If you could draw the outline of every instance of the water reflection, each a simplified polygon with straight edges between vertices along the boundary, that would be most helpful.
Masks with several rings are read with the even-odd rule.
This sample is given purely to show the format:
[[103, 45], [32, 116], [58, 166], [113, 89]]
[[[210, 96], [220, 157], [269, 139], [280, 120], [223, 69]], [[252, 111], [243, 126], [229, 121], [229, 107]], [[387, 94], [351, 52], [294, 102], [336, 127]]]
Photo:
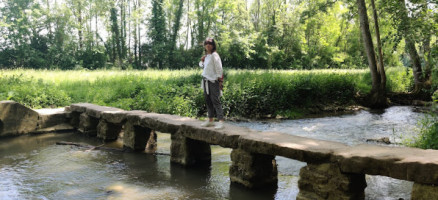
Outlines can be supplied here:
[[[295, 199], [298, 193], [297, 183], [299, 178], [299, 170], [307, 164], [279, 156], [275, 157], [278, 165], [278, 187], [270, 190], [249, 190], [230, 183], [228, 171], [231, 163], [230, 156], [231, 149], [212, 146], [212, 160], [210, 165], [194, 168], [185, 168], [181, 166], [171, 164], [169, 155], [153, 155], [142, 153], [127, 153], [112, 151], [91, 151], [87, 149], [70, 146], [59, 146], [54, 144], [59, 141], [66, 141], [96, 145], [102, 144], [99, 140], [72, 133], [63, 134], [49, 134], [0, 139], [0, 199], [4, 200], [15, 199], [240, 199]], [[367, 138], [391, 137], [396, 138], [414, 133], [415, 125], [421, 114], [413, 112], [410, 107], [393, 107], [379, 113], [364, 111], [348, 115], [311, 119], [242, 123], [236, 124], [264, 131], [277, 131], [321, 139], [338, 141], [352, 145], [365, 142]], [[400, 198], [409, 199], [412, 183], [379, 176], [367, 176], [366, 199], [396, 199]], [[158, 133], [158, 153], [170, 154], [170, 135]], [[112, 147], [122, 147], [121, 140], [104, 145]]]

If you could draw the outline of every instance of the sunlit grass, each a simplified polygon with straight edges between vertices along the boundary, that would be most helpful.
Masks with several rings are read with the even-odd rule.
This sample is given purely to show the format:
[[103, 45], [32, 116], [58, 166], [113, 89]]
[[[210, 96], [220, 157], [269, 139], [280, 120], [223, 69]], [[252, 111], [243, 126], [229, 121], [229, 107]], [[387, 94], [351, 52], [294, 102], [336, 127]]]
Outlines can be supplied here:
[[[93, 71], [85, 70], [68, 71], [54, 70], [31, 70], [17, 69], [15, 70], [0, 70], [0, 100], [13, 100], [34, 108], [67, 106], [72, 103], [86, 102], [109, 106], [117, 107], [128, 110], [139, 109], [153, 112], [175, 114], [194, 117], [199, 117], [205, 115], [204, 98], [200, 86], [202, 69], [170, 70], [126, 70], [97, 70]], [[226, 116], [234, 116], [257, 117], [269, 115], [279, 115], [290, 117], [300, 116], [301, 109], [318, 104], [352, 104], [356, 93], [368, 93], [371, 88], [371, 79], [369, 71], [365, 69], [346, 70], [342, 69], [310, 70], [235, 70], [225, 69], [224, 95], [222, 100]], [[388, 90], [400, 92], [407, 91], [412, 83], [409, 72], [402, 68], [388, 69]]]

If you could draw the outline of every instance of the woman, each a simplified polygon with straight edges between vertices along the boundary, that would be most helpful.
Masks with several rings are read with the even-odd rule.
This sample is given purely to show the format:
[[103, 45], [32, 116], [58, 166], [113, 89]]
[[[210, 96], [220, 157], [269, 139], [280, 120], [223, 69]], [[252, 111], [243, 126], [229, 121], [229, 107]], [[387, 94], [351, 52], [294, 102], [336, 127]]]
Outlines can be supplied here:
[[[203, 77], [201, 86], [204, 91], [204, 96], [206, 101], [208, 113], [208, 120], [201, 124], [201, 126], [206, 127], [214, 126], [215, 129], [220, 129], [224, 128], [224, 119], [222, 106], [220, 101], [221, 91], [220, 82], [223, 76], [222, 64], [219, 55], [216, 51], [216, 44], [213, 38], [209, 38], [204, 41], [204, 46], [206, 54], [201, 58], [201, 62], [199, 64], [203, 69], [202, 77]], [[215, 114], [219, 122], [214, 125], [214, 118]]]

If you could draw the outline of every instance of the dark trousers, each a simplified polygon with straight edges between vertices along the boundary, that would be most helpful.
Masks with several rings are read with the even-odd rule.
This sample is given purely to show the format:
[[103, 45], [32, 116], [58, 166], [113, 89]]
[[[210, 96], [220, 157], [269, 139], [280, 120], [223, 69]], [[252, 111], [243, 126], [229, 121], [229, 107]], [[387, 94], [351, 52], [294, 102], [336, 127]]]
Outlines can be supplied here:
[[207, 86], [204, 86], [204, 95], [206, 102], [207, 106], [208, 116], [210, 118], [214, 118], [215, 114], [217, 116], [218, 120], [223, 120], [224, 116], [222, 107], [220, 99], [220, 90], [219, 83], [220, 82], [216, 81], [213, 83], [210, 81], [204, 79], [204, 84], [208, 84], [209, 94], [207, 94], [206, 90]]

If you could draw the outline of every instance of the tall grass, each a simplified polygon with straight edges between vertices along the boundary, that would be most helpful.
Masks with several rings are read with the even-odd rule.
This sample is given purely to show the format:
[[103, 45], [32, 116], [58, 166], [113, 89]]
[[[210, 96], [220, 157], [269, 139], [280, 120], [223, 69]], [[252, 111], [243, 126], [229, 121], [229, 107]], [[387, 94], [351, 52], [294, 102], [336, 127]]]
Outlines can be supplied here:
[[422, 119], [420, 120], [419, 125], [419, 134], [415, 137], [411, 139], [406, 140], [405, 143], [406, 145], [425, 149], [438, 149], [438, 90], [432, 95], [433, 101], [432, 108], [430, 112]]
[[[72, 103], [87, 102], [130, 110], [139, 109], [151, 112], [166, 113], [194, 117], [204, 116], [206, 112], [202, 91], [199, 86], [201, 78], [201, 70], [195, 69], [188, 70], [175, 70], [117, 71], [109, 70], [87, 71], [58, 71], [36, 70], [0, 70], [0, 100], [13, 100], [33, 108], [66, 106]], [[308, 108], [320, 104], [352, 104], [356, 93], [366, 93], [370, 91], [371, 80], [369, 70], [322, 70], [300, 71], [260, 70], [226, 70], [225, 74], [224, 93], [222, 100], [226, 116], [256, 117], [282, 115], [292, 118], [304, 108]], [[388, 91], [406, 91], [412, 83], [411, 78], [404, 68], [388, 69]]]

